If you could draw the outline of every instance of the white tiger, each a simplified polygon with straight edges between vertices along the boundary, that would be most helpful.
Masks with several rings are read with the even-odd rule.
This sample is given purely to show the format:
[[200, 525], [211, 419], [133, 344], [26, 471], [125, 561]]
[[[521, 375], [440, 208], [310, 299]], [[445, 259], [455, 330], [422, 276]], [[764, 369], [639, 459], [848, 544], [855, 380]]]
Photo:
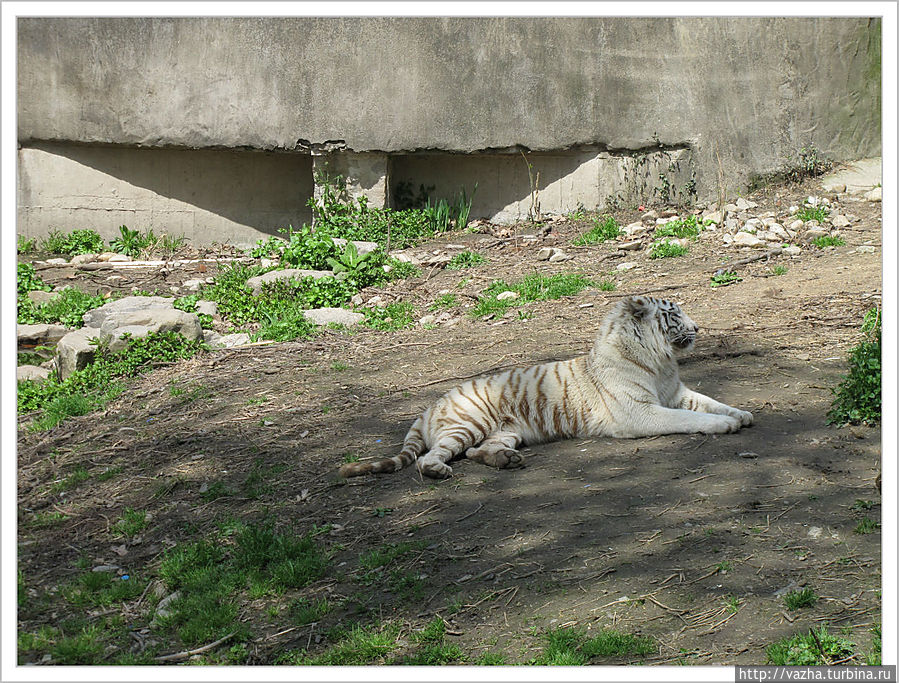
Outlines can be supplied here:
[[692, 349], [698, 327], [674, 302], [645, 296], [623, 298], [603, 320], [591, 352], [571, 360], [552, 362], [471, 380], [449, 391], [412, 424], [399, 455], [375, 461], [342, 465], [339, 473], [344, 477], [396, 471], [416, 460], [421, 474], [444, 479], [453, 473], [447, 462], [464, 452], [467, 458], [498, 468], [522, 467], [524, 463], [517, 446], [564, 438], [605, 436], [627, 438], [680, 433], [730, 433], [753, 423], [752, 413], [728, 406], [687, 388], [679, 379], [676, 355]]

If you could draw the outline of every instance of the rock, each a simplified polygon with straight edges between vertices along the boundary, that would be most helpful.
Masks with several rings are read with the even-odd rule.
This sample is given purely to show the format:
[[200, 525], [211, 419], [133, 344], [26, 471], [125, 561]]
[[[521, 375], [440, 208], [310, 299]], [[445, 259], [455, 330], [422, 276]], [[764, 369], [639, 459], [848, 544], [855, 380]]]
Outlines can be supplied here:
[[617, 265], [616, 270], [620, 272], [624, 272], [632, 269], [637, 267], [640, 264], [633, 262], [624, 262]]
[[644, 222], [649, 222], [653, 221], [658, 217], [658, 213], [653, 210], [649, 210], [642, 213], [641, 220]]
[[182, 283], [182, 287], [188, 291], [193, 292], [198, 292], [205, 283], [205, 279], [191, 279]]
[[859, 253], [876, 253], [876, 247], [869, 245], [864, 245], [857, 247], [855, 251]]
[[398, 260], [402, 262], [411, 263], [418, 263], [417, 259], [401, 250], [397, 250], [389, 253], [389, 256]]
[[624, 242], [619, 244], [618, 247], [619, 249], [627, 251], [632, 251], [639, 250], [643, 244], [639, 241], [632, 241], [630, 242]]
[[82, 318], [86, 326], [97, 328], [101, 327], [106, 320], [120, 314], [138, 311], [145, 311], [149, 309], [172, 308], [174, 297], [147, 296], [131, 296], [107, 303], [100, 307], [87, 311]]
[[820, 203], [820, 199], [816, 196], [808, 196], [805, 203], [809, 206], [813, 207], [817, 207]]
[[76, 371], [84, 368], [94, 360], [96, 353], [96, 346], [90, 341], [101, 335], [96, 328], [85, 327], [68, 333], [60, 339], [57, 345], [57, 366], [60, 379], [64, 379]]
[[740, 210], [739, 209], [737, 205], [732, 203], [726, 203], [724, 209], [726, 214], [727, 213], [735, 213]]
[[666, 217], [656, 218], [655, 225], [658, 226], [663, 226], [676, 219]]
[[718, 211], [707, 211], [702, 214], [702, 220], [704, 221], [709, 220], [716, 224], [720, 224], [723, 220], [723, 216], [722, 212]]
[[756, 203], [745, 199], [741, 197], [737, 199], [736, 204], [737, 209], [741, 211], [752, 209], [757, 207]]
[[60, 325], [48, 324], [41, 324], [29, 325], [21, 324], [17, 326], [17, 344], [19, 348], [32, 348], [36, 346], [52, 345], [64, 337], [70, 330]]
[[838, 228], [845, 227], [850, 225], [850, 221], [844, 215], [838, 214], [832, 218], [831, 223], [834, 227]]
[[155, 626], [160, 618], [168, 617], [172, 613], [171, 604], [180, 598], [182, 594], [178, 591], [176, 591], [171, 594], [163, 598], [158, 604], [153, 618], [150, 625]]
[[51, 265], [66, 265], [70, 262], [67, 259], [59, 257], [55, 258], [47, 259], [44, 263]]
[[57, 297], [59, 293], [55, 293], [39, 290], [28, 291], [27, 298], [37, 305], [45, 303]]
[[371, 307], [386, 308], [388, 303], [383, 297], [379, 295], [375, 295], [366, 302], [366, 306]]
[[803, 228], [804, 224], [805, 223], [801, 220], [798, 219], [789, 224], [789, 229], [792, 231], [797, 231]]
[[342, 308], [320, 308], [318, 309], [307, 310], [302, 313], [306, 319], [317, 325], [338, 324], [350, 327], [356, 325], [366, 317], [362, 314]]
[[282, 269], [268, 272], [262, 275], [250, 278], [247, 280], [246, 284], [256, 296], [260, 294], [264, 283], [273, 282], [286, 279], [300, 279], [304, 277], [312, 277], [317, 279], [325, 277], [334, 277], [333, 271], [321, 271], [301, 269]]
[[124, 325], [110, 330], [108, 334], [104, 335], [107, 341], [110, 352], [119, 352], [127, 347], [131, 339], [141, 338], [147, 336], [152, 330], [151, 326], [147, 325]]
[[789, 215], [794, 215], [799, 212], [800, 207], [797, 205], [791, 205], [789, 208]]
[[820, 227], [820, 223], [818, 221], [814, 220], [809, 220], [804, 223], [804, 227], [806, 230], [813, 229], [817, 229]]
[[520, 297], [520, 293], [513, 291], [505, 291], [497, 295], [496, 299], [500, 301], [505, 300], [511, 300], [516, 299]]
[[743, 227], [743, 231], [752, 233], [756, 232], [761, 228], [762, 224], [761, 220], [757, 218], [754, 218], [747, 220]]
[[436, 318], [436, 316], [432, 314], [428, 314], [419, 319], [419, 324], [423, 326], [428, 325], [434, 325]]
[[116, 253], [108, 258], [108, 262], [112, 263], [117, 262], [129, 262], [133, 260], [131, 257], [125, 254], [120, 254]]
[[757, 237], [767, 242], [774, 242], [779, 243], [783, 241], [783, 238], [776, 233], [771, 231], [765, 230], [756, 234]]
[[544, 247], [537, 253], [536, 258], [539, 261], [545, 261], [549, 260], [551, 256], [555, 253], [556, 249], [549, 247]]
[[795, 245], [791, 245], [783, 248], [782, 253], [783, 253], [792, 257], [798, 256], [801, 252], [801, 248]]
[[725, 233], [722, 238], [725, 245], [728, 246], [732, 244], [733, 242], [733, 237], [731, 234]]
[[741, 231], [734, 234], [733, 243], [736, 246], [742, 246], [756, 248], [764, 248], [767, 246], [766, 242], [755, 235]]
[[846, 183], [835, 183], [831, 185], [825, 185], [825, 189], [838, 194], [846, 192]]
[[117, 252], [104, 252], [97, 255], [96, 260], [100, 262], [107, 262], [113, 257], [117, 255]]
[[772, 233], [776, 235], [780, 238], [784, 240], [788, 240], [790, 238], [789, 233], [785, 230], [783, 226], [776, 222], [768, 225], [767, 228], [768, 232]]
[[[356, 248], [359, 255], [363, 255], [377, 250], [379, 246], [376, 242], [364, 241], [354, 241], [352, 242]], [[345, 249], [348, 240], [341, 238], [333, 238], [333, 243], [341, 249]]]
[[201, 339], [202, 333], [196, 314], [190, 313], [174, 308], [172, 298], [155, 297], [128, 297], [105, 304], [98, 308], [87, 312], [83, 317], [86, 327], [99, 329], [102, 334], [110, 334], [116, 329], [127, 326], [146, 326], [150, 331], [157, 332], [175, 331], [192, 340]]
[[802, 236], [802, 241], [806, 242], [810, 242], [820, 237], [828, 236], [830, 231], [814, 228], [805, 231]]
[[77, 265], [91, 262], [96, 260], [96, 254], [92, 253], [86, 253], [73, 256], [69, 263], [72, 265]]
[[566, 261], [574, 258], [560, 249], [556, 249], [549, 259], [550, 263], [557, 262]]
[[215, 348], [231, 348], [246, 345], [250, 343], [250, 335], [246, 333], [232, 333], [234, 334], [222, 335], [212, 344]]
[[738, 231], [740, 223], [738, 219], [733, 218], [729, 218], [725, 220], [725, 229], [732, 234]]
[[350, 303], [355, 307], [362, 306], [364, 302], [364, 299], [361, 294], [357, 293], [350, 299]]
[[213, 347], [217, 346], [219, 341], [223, 336], [219, 334], [213, 330], [205, 329], [203, 331], [203, 341]]
[[213, 316], [218, 314], [218, 306], [217, 302], [204, 300], [199, 300], [196, 304], [196, 313]]
[[641, 222], [637, 222], [626, 225], [622, 230], [628, 235], [633, 235], [637, 233], [646, 231], [648, 228]]
[[444, 266], [454, 257], [448, 253], [439, 253], [435, 254], [427, 255], [420, 261], [418, 265], [437, 267]]
[[46, 380], [50, 373], [48, 369], [41, 367], [30, 365], [22, 365], [17, 367], [16, 372], [16, 377], [17, 381], [33, 380], [39, 382]]
[[875, 187], [863, 195], [865, 200], [871, 202], [878, 202], [882, 201], [882, 187]]

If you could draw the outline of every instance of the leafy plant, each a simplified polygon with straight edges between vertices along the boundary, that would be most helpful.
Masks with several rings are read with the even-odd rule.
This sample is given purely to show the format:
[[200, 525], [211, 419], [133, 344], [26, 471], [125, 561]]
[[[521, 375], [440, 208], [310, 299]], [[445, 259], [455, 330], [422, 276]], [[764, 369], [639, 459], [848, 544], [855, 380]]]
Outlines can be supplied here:
[[146, 512], [134, 509], [129, 507], [124, 510], [121, 517], [113, 526], [114, 531], [121, 535], [129, 538], [135, 536], [147, 527], [149, 523]]
[[286, 244], [285, 240], [274, 236], [270, 236], [264, 240], [261, 239], [257, 241], [255, 246], [250, 250], [250, 255], [255, 258], [269, 258], [280, 257], [285, 248]]
[[677, 257], [687, 254], [689, 250], [687, 247], [673, 243], [666, 239], [660, 242], [654, 243], [649, 252], [649, 258], [653, 259]]
[[327, 269], [329, 264], [328, 259], [339, 255], [339, 250], [332, 238], [322, 229], [315, 231], [309, 226], [303, 225], [300, 229], [296, 230], [291, 227], [288, 228], [288, 240], [282, 251], [281, 258], [285, 264], [295, 268], [318, 270]]
[[38, 305], [33, 304], [29, 299], [19, 299], [17, 322], [21, 324], [58, 323], [71, 328], [79, 328], [83, 326], [83, 316], [87, 311], [101, 306], [108, 301], [101, 295], [91, 295], [74, 288], [66, 287], [56, 296], [48, 301]]
[[433, 303], [429, 306], [429, 310], [435, 311], [452, 308], [458, 304], [458, 299], [456, 295], [452, 293], [447, 293], [437, 297]]
[[596, 217], [593, 220], [593, 227], [587, 232], [581, 235], [571, 243], [576, 246], [584, 246], [592, 244], [599, 243], [619, 237], [623, 233], [618, 222], [614, 217], [610, 216]]
[[717, 273], [711, 277], [711, 287], [716, 288], [722, 286], [726, 286], [743, 280], [734, 271], [725, 271], [723, 272]]
[[[544, 275], [535, 273], [514, 284], [508, 284], [501, 280], [494, 281], [483, 293], [471, 312], [472, 317], [479, 317], [490, 314], [500, 315], [511, 307], [521, 303], [555, 299], [576, 294], [586, 288], [596, 286], [595, 282], [580, 274], [566, 274]], [[498, 295], [506, 291], [518, 292], [519, 297], [512, 299], [497, 299]]]
[[408, 302], [396, 302], [388, 304], [385, 308], [368, 308], [364, 310], [365, 319], [360, 324], [364, 326], [379, 330], [390, 331], [412, 327], [415, 323], [412, 304]]
[[843, 246], [847, 243], [842, 238], [838, 236], [822, 235], [812, 240], [812, 244], [819, 249], [823, 249], [832, 246]]
[[709, 220], [701, 222], [694, 214], [682, 219], [678, 218], [668, 222], [658, 227], [654, 234], [654, 238], [663, 238], [667, 237], [680, 238], [689, 238], [694, 239], [698, 237], [706, 225], [713, 223]]
[[399, 280], [413, 277], [417, 277], [421, 275], [421, 269], [413, 263], [402, 261], [393, 257], [388, 257], [385, 265], [389, 267], [388, 279], [393, 280]]
[[97, 253], [103, 251], [105, 247], [103, 239], [96, 231], [89, 229], [78, 229], [66, 234], [53, 229], [44, 240], [42, 246], [48, 252], [58, 254], [75, 255], [89, 253]]
[[825, 206], [815, 206], [805, 205], [796, 213], [796, 217], [804, 222], [815, 221], [822, 224], [826, 219], [830, 211]]
[[22, 297], [31, 291], [49, 291], [53, 288], [43, 281], [40, 277], [36, 275], [36, 270], [32, 264], [25, 262], [17, 263], [17, 294]]
[[36, 247], [36, 239], [32, 238], [27, 238], [23, 235], [19, 235], [17, 239], [17, 254], [27, 254], [33, 252]]
[[808, 606], [813, 606], [819, 598], [811, 588], [805, 588], [800, 591], [795, 590], [787, 593], [784, 597], [784, 603], [787, 608], [792, 611]]
[[785, 638], [768, 646], [766, 652], [768, 663], [780, 666], [806, 666], [829, 665], [847, 658], [853, 654], [854, 646], [852, 642], [835, 637], [827, 632], [826, 627], [822, 626], [818, 630], [813, 629], [807, 634], [798, 634], [792, 637]]
[[454, 255], [446, 265], [445, 268], [448, 270], [459, 270], [478, 266], [487, 262], [485, 257], [477, 252], [467, 251], [463, 251]]
[[122, 224], [119, 229], [120, 233], [119, 237], [113, 239], [110, 243], [110, 247], [115, 251], [129, 256], [135, 258], [157, 246], [159, 239], [154, 233], [152, 229], [148, 229], [144, 234], [137, 230], [133, 230]]
[[833, 391], [835, 397], [827, 417], [828, 424], [839, 424], [864, 422], [873, 423], [879, 422], [881, 415], [881, 310], [875, 307], [867, 312], [863, 321], [862, 330], [866, 338], [850, 350], [849, 359], [849, 371]]

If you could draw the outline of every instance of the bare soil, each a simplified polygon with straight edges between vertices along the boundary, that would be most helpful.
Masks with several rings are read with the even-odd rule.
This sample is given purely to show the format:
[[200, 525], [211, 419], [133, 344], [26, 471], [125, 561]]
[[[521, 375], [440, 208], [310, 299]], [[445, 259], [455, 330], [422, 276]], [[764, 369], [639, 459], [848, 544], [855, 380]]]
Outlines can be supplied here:
[[[51, 591], [75, 578], [80, 557], [150, 578], [165, 548], [201, 537], [223, 519], [260, 520], [267, 514], [296, 534], [332, 524], [319, 539], [334, 555], [325, 578], [300, 591], [262, 599], [239, 598], [241, 618], [251, 627], [249, 664], [268, 664], [288, 650], [323, 651], [329, 643], [319, 635], [335, 624], [392, 620], [403, 624], [405, 637], [439, 615], [471, 662], [485, 652], [503, 653], [508, 663], [525, 663], [541, 651], [543, 629], [571, 625], [594, 631], [610, 627], [656, 639], [656, 653], [609, 663], [764, 664], [767, 644], [824, 623], [870, 652], [872, 627], [881, 620], [881, 534], [853, 531], [863, 516], [880, 522], [880, 429], [827, 426], [824, 420], [851, 347], [859, 342], [862, 316], [881, 296], [880, 205], [829, 195], [860, 219], [841, 231], [847, 245], [740, 266], [740, 283], [712, 290], [709, 276], [726, 262], [756, 254], [722, 246], [720, 233], [704, 236], [685, 257], [649, 261], [646, 249], [617, 256], [613, 244], [572, 248], [570, 241], [590, 226], [586, 221], [553, 222], [550, 235], [527, 242], [534, 225], [515, 226], [512, 240], [483, 235], [451, 235], [424, 246], [431, 250], [465, 242], [489, 258], [485, 266], [461, 271], [436, 270], [372, 293], [414, 301], [419, 318], [443, 289], [461, 293], [457, 324], [387, 333], [326, 331], [310, 341], [265, 344], [211, 353], [146, 374], [104, 412], [71, 419], [50, 432], [18, 431], [19, 566], [32, 597]], [[651, 292], [678, 301], [701, 327], [696, 349], [681, 365], [686, 385], [755, 415], [755, 425], [731, 435], [572, 440], [525, 448], [526, 468], [499, 472], [466, 460], [454, 462], [454, 477], [444, 481], [422, 480], [414, 469], [344, 481], [335, 474], [347, 457], [369, 458], [395, 453], [415, 416], [461, 379], [511, 367], [567, 358], [586, 352], [603, 315], [622, 295]], [[531, 273], [581, 272], [617, 282], [613, 293], [590, 289], [567, 299], [525, 305], [499, 320], [472, 320], [465, 308], [494, 277], [511, 281]], [[410, 600], [380, 584], [359, 583], [359, 556], [382, 545], [421, 540], [424, 546], [401, 566], [424, 581], [422, 597]], [[274, 617], [268, 607], [286, 604], [300, 594], [340, 605], [316, 625], [295, 627], [283, 610]], [[768, 189], [749, 197], [780, 217], [808, 194], [824, 194], [816, 180]], [[62, 600], [34, 601], [18, 613], [20, 632], [55, 624], [74, 609]], [[160, 274], [128, 274], [115, 286], [165, 289], [197, 274], [193, 266]], [[139, 538], [123, 542], [110, 527], [127, 506], [152, 513], [150, 526]], [[56, 268], [39, 274], [103, 292], [108, 274]], [[93, 474], [118, 468], [110, 480], [90, 479], [71, 491], [53, 492], [50, 487], [80, 465]], [[778, 591], [787, 587], [811, 587], [820, 598], [814, 606], [790, 612]], [[145, 600], [125, 604], [121, 614], [139, 631], [152, 617]], [[563, 246], [575, 259], [559, 263], [538, 262], [535, 253], [544, 245]], [[161, 654], [185, 649], [175, 638], [149, 631]], [[35, 525], [36, 513], [64, 512], [65, 521], [45, 527]], [[219, 481], [234, 494], [207, 502], [201, 493]], [[633, 271], [614, 271], [622, 260], [640, 264]], [[262, 472], [265, 485], [250, 488], [247, 479]], [[873, 501], [872, 510], [853, 509], [856, 500]], [[862, 243], [878, 246], [874, 254], [855, 251]], [[783, 276], [771, 274], [775, 262], [789, 268]], [[622, 225], [639, 214], [619, 211]]]

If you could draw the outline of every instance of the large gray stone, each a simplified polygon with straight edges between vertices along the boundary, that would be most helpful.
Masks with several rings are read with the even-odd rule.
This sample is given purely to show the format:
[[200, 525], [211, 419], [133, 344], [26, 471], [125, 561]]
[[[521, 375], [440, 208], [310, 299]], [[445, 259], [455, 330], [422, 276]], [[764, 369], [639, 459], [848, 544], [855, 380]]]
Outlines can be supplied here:
[[210, 344], [214, 348], [231, 348], [246, 345], [250, 343], [250, 335], [246, 333], [235, 333], [219, 336], [211, 341]]
[[304, 277], [312, 277], [317, 279], [325, 277], [334, 277], [333, 271], [323, 271], [300, 269], [284, 269], [273, 271], [248, 279], [246, 284], [256, 296], [260, 294], [264, 283], [273, 282], [286, 279], [300, 279]]
[[39, 305], [46, 303], [58, 296], [58, 292], [51, 292], [40, 290], [32, 290], [27, 293], [27, 296], [34, 304]]
[[16, 374], [17, 381], [31, 380], [40, 382], [46, 380], [51, 372], [48, 369], [31, 365], [22, 365], [17, 367]]
[[[171, 297], [148, 296], [130, 296], [107, 303], [100, 307], [89, 311], [84, 314], [83, 319], [85, 326], [99, 328], [110, 318], [114, 318], [122, 315], [151, 310], [170, 309], [175, 299]], [[128, 322], [123, 324], [141, 324]]]
[[[352, 242], [356, 248], [359, 255], [363, 255], [377, 250], [379, 246], [376, 242], [364, 241], [354, 241]], [[341, 238], [334, 238], [333, 241], [340, 249], [344, 249], [349, 240]]]
[[32, 325], [20, 324], [17, 327], [17, 344], [19, 348], [32, 348], [36, 346], [51, 345], [57, 342], [65, 336], [69, 331], [66, 327], [60, 325], [48, 324], [36, 324]]
[[303, 314], [306, 319], [317, 325], [338, 324], [349, 326], [347, 327], [356, 325], [364, 319], [364, 315], [356, 312], [341, 308], [322, 308], [304, 311]]
[[84, 368], [94, 360], [96, 353], [96, 345], [91, 343], [91, 339], [101, 337], [98, 329], [85, 327], [68, 333], [57, 343], [57, 366], [60, 379], [64, 379], [76, 371]]

